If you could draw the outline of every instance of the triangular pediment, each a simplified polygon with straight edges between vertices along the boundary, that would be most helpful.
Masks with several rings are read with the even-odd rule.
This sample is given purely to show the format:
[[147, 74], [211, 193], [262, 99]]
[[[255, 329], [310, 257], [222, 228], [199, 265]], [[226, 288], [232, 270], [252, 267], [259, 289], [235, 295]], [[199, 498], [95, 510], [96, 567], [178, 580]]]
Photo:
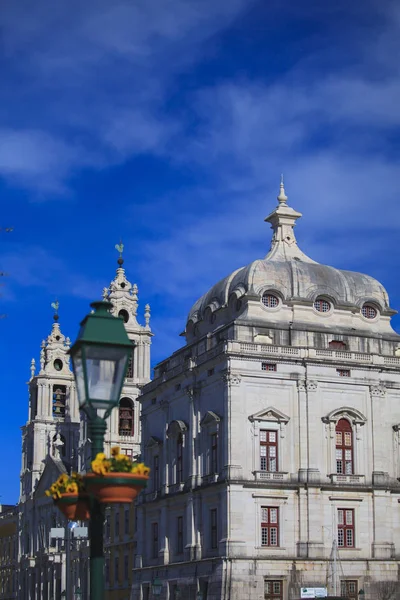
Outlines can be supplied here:
[[200, 425], [203, 426], [207, 426], [216, 423], [220, 423], [221, 419], [215, 412], [211, 411], [207, 411], [201, 420]]
[[289, 423], [290, 417], [286, 415], [274, 407], [269, 407], [262, 410], [248, 417], [251, 422], [255, 421], [264, 421], [284, 423]]
[[179, 434], [183, 434], [186, 432], [188, 428], [185, 422], [181, 420], [174, 420], [169, 424], [167, 432], [167, 436], [170, 437], [178, 436]]
[[47, 457], [45, 461], [45, 467], [36, 486], [34, 493], [34, 497], [39, 498], [45, 496], [45, 492], [56, 480], [62, 473], [66, 473], [66, 469], [62, 461], [54, 459], [51, 457]]
[[154, 436], [151, 436], [147, 442], [146, 444], [146, 448], [149, 449], [150, 449], [161, 446], [162, 445], [162, 441], [161, 439]]

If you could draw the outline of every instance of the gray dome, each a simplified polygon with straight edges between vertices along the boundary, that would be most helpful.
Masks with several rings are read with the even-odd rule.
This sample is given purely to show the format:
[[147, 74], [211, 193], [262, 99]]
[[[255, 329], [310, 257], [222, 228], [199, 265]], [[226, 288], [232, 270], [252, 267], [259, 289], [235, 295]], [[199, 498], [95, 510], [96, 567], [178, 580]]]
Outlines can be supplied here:
[[277, 292], [284, 302], [311, 302], [320, 296], [329, 298], [335, 307], [360, 307], [368, 301], [376, 305], [381, 313], [394, 314], [390, 308], [388, 295], [384, 287], [375, 279], [365, 274], [343, 270], [317, 263], [304, 254], [297, 245], [293, 229], [295, 222], [302, 215], [286, 205], [286, 199], [282, 183], [279, 197], [279, 205], [265, 220], [271, 224], [274, 232], [270, 251], [264, 259], [256, 260], [248, 265], [237, 270], [217, 283], [192, 306], [187, 320], [194, 323], [203, 319], [207, 307], [212, 311], [227, 305], [232, 295], [238, 297], [259, 297], [268, 290]]

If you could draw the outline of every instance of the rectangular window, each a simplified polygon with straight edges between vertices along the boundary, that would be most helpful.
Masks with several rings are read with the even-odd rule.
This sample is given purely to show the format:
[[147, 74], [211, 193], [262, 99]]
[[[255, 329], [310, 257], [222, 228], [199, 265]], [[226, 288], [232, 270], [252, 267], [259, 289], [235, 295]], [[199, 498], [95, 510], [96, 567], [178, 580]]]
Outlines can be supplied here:
[[337, 374], [342, 377], [350, 377], [350, 370], [346, 369], [337, 369]]
[[283, 600], [283, 590], [282, 581], [278, 580], [264, 580], [264, 600]]
[[116, 585], [119, 579], [119, 557], [117, 553], [114, 558], [114, 585]]
[[336, 472], [339, 474], [347, 474], [345, 475], [353, 474], [353, 436], [350, 423], [345, 419], [340, 419], [336, 426]]
[[211, 509], [210, 512], [210, 545], [211, 549], [216, 549], [218, 546], [218, 534], [217, 513], [217, 509]]
[[211, 436], [211, 443], [210, 470], [210, 474], [218, 473], [218, 434], [214, 432]]
[[184, 517], [180, 516], [177, 519], [177, 554], [182, 554], [183, 552], [183, 518]]
[[128, 555], [124, 555], [124, 579], [125, 581], [129, 580], [129, 557]]
[[130, 510], [126, 509], [124, 511], [124, 532], [127, 536], [129, 534], [130, 526], [130, 516], [129, 511]]
[[119, 508], [117, 508], [115, 514], [115, 529], [114, 533], [115, 537], [119, 537], [120, 521]]
[[107, 584], [109, 584], [110, 578], [110, 566], [109, 559], [106, 559], [105, 562], [105, 580]]
[[355, 548], [354, 523], [354, 509], [338, 509], [337, 513], [338, 519], [338, 548]]
[[265, 430], [260, 430], [260, 471], [275, 472], [278, 470], [278, 438], [277, 431]]
[[152, 558], [158, 558], [159, 547], [158, 532], [158, 523], [156, 522], [152, 524], [151, 530], [152, 534]]
[[341, 596], [352, 600], [357, 600], [358, 596], [358, 581], [356, 580], [341, 580]]
[[133, 454], [133, 450], [131, 449], [121, 449], [121, 453], [132, 458]]
[[261, 362], [261, 370], [266, 371], [277, 371], [277, 365], [272, 363]]
[[153, 458], [153, 470], [152, 474], [153, 480], [153, 487], [154, 491], [158, 491], [160, 487], [160, 480], [159, 461], [159, 457], [160, 456], [156, 455]]
[[208, 377], [212, 376], [213, 374], [214, 376], [214, 368], [210, 369], [207, 372]]
[[176, 483], [180, 483], [183, 482], [183, 438], [182, 434], [179, 434], [177, 440], [177, 451], [176, 474]]
[[279, 546], [279, 509], [276, 507], [261, 507], [261, 546]]

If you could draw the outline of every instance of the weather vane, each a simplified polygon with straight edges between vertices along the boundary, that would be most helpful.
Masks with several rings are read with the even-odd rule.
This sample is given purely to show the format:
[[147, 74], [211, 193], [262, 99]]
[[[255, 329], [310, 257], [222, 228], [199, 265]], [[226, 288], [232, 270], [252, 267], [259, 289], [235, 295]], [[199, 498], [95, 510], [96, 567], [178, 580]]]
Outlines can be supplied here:
[[54, 320], [57, 321], [59, 317], [58, 315], [59, 303], [57, 299], [55, 302], [51, 303], [51, 307], [53, 308], [55, 312], [54, 313]]
[[120, 240], [120, 243], [115, 245], [115, 248], [119, 253], [118, 263], [121, 267], [123, 263], [123, 259], [122, 256], [124, 248], [124, 243], [123, 245], [122, 240]]

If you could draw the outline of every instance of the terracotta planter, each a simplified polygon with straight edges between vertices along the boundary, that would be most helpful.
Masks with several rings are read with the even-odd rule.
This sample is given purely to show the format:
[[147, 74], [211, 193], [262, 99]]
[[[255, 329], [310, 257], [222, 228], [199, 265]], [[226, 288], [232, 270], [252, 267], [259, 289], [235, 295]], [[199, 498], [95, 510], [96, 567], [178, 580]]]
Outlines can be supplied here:
[[124, 503], [131, 503], [147, 484], [149, 477], [147, 476], [130, 473], [108, 473], [104, 475], [98, 475], [93, 473], [89, 473], [84, 476], [86, 490], [95, 496], [99, 502], [103, 504]]
[[82, 520], [87, 520], [90, 518], [88, 497], [85, 495], [78, 495], [71, 493], [64, 493], [59, 499], [54, 501], [57, 507], [65, 516], [69, 520], [75, 521]]

